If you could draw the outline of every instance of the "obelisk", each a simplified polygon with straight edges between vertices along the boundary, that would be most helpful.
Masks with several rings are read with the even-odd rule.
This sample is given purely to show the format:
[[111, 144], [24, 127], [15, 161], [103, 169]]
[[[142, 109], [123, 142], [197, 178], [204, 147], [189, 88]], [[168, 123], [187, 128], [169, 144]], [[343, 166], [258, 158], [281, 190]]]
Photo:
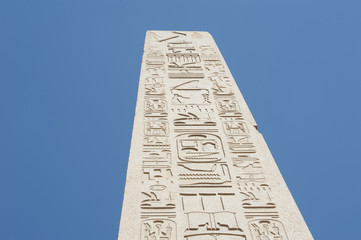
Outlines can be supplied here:
[[236, 84], [212, 36], [207, 32], [163, 31], [147, 31], [146, 36], [133, 131], [118, 240], [309, 240], [313, 238], [286, 185], [249, 109]]

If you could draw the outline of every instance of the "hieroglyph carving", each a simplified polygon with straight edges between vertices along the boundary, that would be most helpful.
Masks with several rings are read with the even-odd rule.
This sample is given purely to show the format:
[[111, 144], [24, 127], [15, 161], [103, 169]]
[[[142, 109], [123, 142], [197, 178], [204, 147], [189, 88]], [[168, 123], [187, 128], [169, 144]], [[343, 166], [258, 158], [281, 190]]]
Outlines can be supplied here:
[[145, 44], [130, 158], [119, 236], [119, 240], [306, 240], [311, 240], [312, 238], [282, 179], [250, 112], [212, 37], [205, 32], [159, 31], [148, 31]]
[[163, 219], [159, 218], [161, 219], [156, 219], [146, 220], [142, 222], [142, 226], [141, 230], [142, 234], [141, 236], [141, 240], [175, 240], [177, 239], [176, 232], [176, 223], [173, 221], [167, 219]]

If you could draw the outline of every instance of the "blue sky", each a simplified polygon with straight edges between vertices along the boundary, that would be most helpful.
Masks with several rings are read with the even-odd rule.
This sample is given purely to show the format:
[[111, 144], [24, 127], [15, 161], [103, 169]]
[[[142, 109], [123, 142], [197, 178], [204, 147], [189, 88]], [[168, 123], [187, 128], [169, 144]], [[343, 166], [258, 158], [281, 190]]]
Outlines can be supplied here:
[[361, 220], [360, 160], [361, 112], [361, 2], [348, 0], [271, 0], [177, 1], [149, 0], [145, 1], [43, 0], [24, 1], [16, 0], [0, 0], [0, 240], [93, 240], [116, 239], [120, 216], [143, 45], [146, 30], [208, 30], [214, 37], [244, 96], [315, 239], [358, 239]]

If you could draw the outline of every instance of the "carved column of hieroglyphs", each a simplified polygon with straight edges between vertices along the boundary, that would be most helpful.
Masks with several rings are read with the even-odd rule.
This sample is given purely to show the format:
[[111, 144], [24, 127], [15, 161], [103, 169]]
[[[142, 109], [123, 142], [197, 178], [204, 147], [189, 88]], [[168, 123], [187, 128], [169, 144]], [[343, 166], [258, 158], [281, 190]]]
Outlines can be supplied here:
[[308, 240], [313, 239], [274, 161], [262, 136], [258, 131], [256, 123], [211, 35], [206, 32], [148, 31], [146, 36], [133, 132], [119, 234], [119, 240]]

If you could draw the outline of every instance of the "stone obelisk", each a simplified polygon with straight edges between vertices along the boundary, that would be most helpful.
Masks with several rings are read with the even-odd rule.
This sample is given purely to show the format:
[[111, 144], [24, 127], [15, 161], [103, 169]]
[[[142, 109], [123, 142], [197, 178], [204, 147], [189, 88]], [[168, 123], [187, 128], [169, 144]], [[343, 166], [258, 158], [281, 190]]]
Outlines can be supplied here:
[[313, 238], [288, 189], [248, 107], [211, 35], [206, 32], [160, 31], [148, 31], [146, 35], [134, 124], [118, 240], [309, 240]]

